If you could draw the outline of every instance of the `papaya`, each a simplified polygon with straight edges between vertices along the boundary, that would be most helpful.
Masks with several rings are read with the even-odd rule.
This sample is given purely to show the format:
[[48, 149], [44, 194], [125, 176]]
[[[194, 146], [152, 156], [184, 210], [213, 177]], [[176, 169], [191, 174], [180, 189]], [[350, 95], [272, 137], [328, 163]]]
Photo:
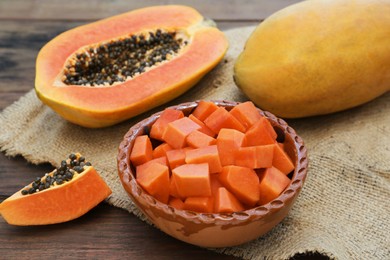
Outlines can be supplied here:
[[0, 205], [0, 214], [9, 224], [21, 226], [34, 225], [43, 225], [59, 223], [69, 221], [77, 218], [86, 213], [101, 202], [111, 194], [111, 190], [93, 167], [90, 162], [85, 161], [85, 158], [78, 153], [74, 154], [70, 154], [69, 157], [61, 162], [61, 166], [46, 174], [42, 177], [37, 177], [34, 181], [3, 201]]
[[193, 87], [202, 77], [220, 62], [227, 50], [228, 44], [226, 37], [211, 20], [204, 19], [200, 13], [191, 7], [176, 5], [147, 7], [111, 17], [66, 31], [48, 42], [40, 51], [37, 57], [36, 64], [35, 91], [40, 100], [65, 119], [71, 122], [85, 127], [96, 128], [109, 126], [133, 117], [169, 101]]
[[289, 118], [297, 118], [328, 114], [352, 108], [372, 100], [390, 90], [390, 31], [390, 1], [370, 0], [313, 0], [298, 3], [276, 12], [259, 24], [249, 37], [242, 52], [237, 59], [234, 66], [234, 78], [237, 86], [260, 108], [267, 110], [280, 117]]

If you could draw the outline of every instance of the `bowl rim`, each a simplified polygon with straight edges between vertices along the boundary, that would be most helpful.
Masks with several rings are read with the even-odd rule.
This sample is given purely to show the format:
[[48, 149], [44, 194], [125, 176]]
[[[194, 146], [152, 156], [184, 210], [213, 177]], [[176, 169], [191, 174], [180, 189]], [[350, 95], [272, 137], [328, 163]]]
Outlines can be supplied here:
[[[286, 205], [290, 205], [300, 192], [306, 179], [308, 168], [308, 162], [307, 149], [302, 138], [298, 136], [295, 130], [291, 127], [282, 119], [277, 117], [270, 112], [262, 110], [256, 106], [256, 108], [262, 116], [266, 117], [270, 121], [273, 126], [277, 126], [282, 129], [284, 134], [290, 136], [293, 142], [295, 148], [296, 164], [290, 183], [278, 197], [264, 205], [259, 205], [244, 211], [229, 213], [202, 213], [185, 210], [177, 209], [157, 200], [141, 188], [136, 181], [129, 158], [134, 139], [138, 136], [147, 132], [146, 126], [151, 125], [161, 114], [163, 110], [157, 112], [133, 125], [124, 136], [119, 146], [117, 160], [118, 174], [123, 187], [135, 205], [146, 215], [142, 209], [138, 205], [137, 200], [141, 198], [148, 203], [150, 207], [163, 211], [168, 214], [174, 214], [196, 223], [205, 223], [209, 224], [217, 221], [221, 223], [244, 222], [250, 219], [258, 219], [263, 218], [280, 210]], [[171, 109], [186, 110], [193, 111], [201, 100], [188, 102], [166, 107]], [[229, 107], [233, 107], [243, 102], [220, 100], [209, 100], [219, 106]]]

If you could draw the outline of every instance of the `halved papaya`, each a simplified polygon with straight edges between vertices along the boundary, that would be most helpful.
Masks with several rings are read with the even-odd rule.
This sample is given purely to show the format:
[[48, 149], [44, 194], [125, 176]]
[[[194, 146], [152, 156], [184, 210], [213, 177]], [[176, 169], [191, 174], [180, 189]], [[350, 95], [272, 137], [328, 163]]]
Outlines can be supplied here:
[[42, 225], [58, 223], [69, 221], [79, 217], [87, 212], [101, 202], [111, 194], [111, 190], [89, 162], [86, 162], [80, 154], [71, 154], [67, 160], [62, 161], [60, 167], [42, 177], [38, 177], [36, 180], [12, 195], [0, 204], [0, 214], [9, 224], [22, 226], [33, 225]]
[[176, 5], [168, 5], [143, 8], [72, 29], [59, 35], [44, 46], [38, 54], [36, 66], [35, 90], [39, 98], [61, 116], [69, 121], [82, 126], [94, 128], [109, 126], [128, 119], [171, 100], [182, 94], [196, 84], [203, 76], [220, 62], [229, 46], [227, 40], [222, 32], [215, 28], [213, 23], [206, 20], [193, 8]]

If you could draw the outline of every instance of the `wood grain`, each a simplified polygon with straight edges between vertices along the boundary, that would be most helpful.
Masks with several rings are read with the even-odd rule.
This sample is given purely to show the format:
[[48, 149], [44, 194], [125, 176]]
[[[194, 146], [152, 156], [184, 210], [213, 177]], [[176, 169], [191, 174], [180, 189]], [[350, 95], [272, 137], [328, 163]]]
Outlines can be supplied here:
[[0, 3], [0, 19], [19, 19], [70, 20], [96, 20], [139, 8], [155, 5], [176, 4], [181, 4], [194, 7], [205, 16], [217, 20], [261, 20], [267, 17], [271, 14], [289, 5], [299, 2], [298, 0], [224, 0], [209, 1], [187, 0], [178, 1], [166, 0], [157, 1], [153, 0], [133, 1], [126, 1], [114, 0], [110, 1], [90, 0], [86, 1], [74, 0], [68, 0], [65, 2], [62, 0], [47, 0], [35, 1], [13, 0], [2, 0]]
[[216, 259], [237, 259], [233, 257], [219, 254], [212, 251], [193, 246], [176, 240], [153, 227], [141, 221], [133, 215], [103, 203], [78, 219], [66, 223], [44, 226], [17, 227], [7, 225], [1, 218], [0, 223], [0, 259], [38, 259], [63, 259], [149, 259], [153, 258], [164, 259], [187, 256], [191, 259], [211, 258]]

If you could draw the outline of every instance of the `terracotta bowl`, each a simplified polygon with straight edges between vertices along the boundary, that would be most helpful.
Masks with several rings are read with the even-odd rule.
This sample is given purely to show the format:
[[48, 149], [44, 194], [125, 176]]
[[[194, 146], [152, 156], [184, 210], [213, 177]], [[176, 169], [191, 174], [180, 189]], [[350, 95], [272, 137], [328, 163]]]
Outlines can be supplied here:
[[[308, 163], [307, 154], [303, 141], [287, 123], [268, 112], [263, 111], [259, 109], [259, 113], [268, 118], [278, 134], [278, 138], [284, 138], [287, 152], [295, 163], [295, 169], [292, 175], [290, 184], [279, 197], [264, 205], [240, 212], [228, 214], [208, 213], [198, 213], [190, 211], [176, 209], [155, 199], [144, 191], [137, 183], [135, 177], [135, 170], [129, 159], [135, 138], [140, 135], [146, 134], [151, 125], [157, 120], [161, 112], [155, 114], [131, 127], [124, 137], [119, 147], [119, 153], [117, 159], [119, 176], [124, 188], [132, 200], [145, 215], [160, 229], [166, 233], [180, 240], [196, 245], [206, 247], [225, 247], [239, 245], [257, 238], [270, 230], [285, 218], [301, 190], [307, 174]], [[171, 107], [182, 111], [187, 115], [191, 113], [197, 105], [197, 102], [190, 102]], [[239, 103], [224, 101], [214, 101], [218, 106], [224, 106], [229, 110]]]

